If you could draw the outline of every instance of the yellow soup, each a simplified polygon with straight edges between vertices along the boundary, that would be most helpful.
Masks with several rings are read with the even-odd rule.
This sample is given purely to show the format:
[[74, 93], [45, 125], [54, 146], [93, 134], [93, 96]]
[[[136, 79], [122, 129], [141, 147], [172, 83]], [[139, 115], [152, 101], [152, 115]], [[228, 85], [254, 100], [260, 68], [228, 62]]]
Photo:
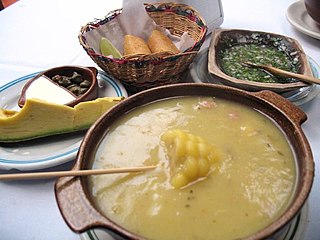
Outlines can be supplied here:
[[[135, 109], [122, 117], [108, 132], [98, 149], [93, 168], [129, 167], [147, 165], [158, 165], [155, 170], [142, 173], [90, 176], [89, 187], [95, 203], [103, 214], [130, 231], [150, 239], [166, 240], [207, 239], [234, 239], [247, 236], [267, 226], [282, 213], [291, 200], [296, 182], [296, 167], [293, 153], [282, 131], [267, 117], [251, 108], [221, 99], [206, 97], [180, 97], [155, 102]], [[207, 157], [205, 164], [211, 164], [201, 176], [174, 186], [173, 173], [179, 173], [189, 156], [183, 159], [172, 153], [170, 142], [174, 142], [170, 131], [177, 131], [184, 139], [187, 133], [188, 138], [197, 139], [197, 144], [205, 143], [214, 152], [213, 157]], [[172, 155], [179, 161], [170, 164]], [[200, 166], [201, 157], [194, 157]]]

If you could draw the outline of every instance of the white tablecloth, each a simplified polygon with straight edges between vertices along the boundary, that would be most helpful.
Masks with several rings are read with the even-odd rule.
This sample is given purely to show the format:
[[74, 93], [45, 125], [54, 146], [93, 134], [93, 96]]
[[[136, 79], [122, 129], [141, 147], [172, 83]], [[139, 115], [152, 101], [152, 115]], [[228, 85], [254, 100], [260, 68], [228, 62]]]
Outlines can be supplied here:
[[[102, 18], [111, 10], [121, 7], [123, 1], [97, 0], [86, 1], [80, 0], [21, 0], [0, 12], [0, 85], [34, 72], [57, 66], [75, 64], [90, 66], [96, 66], [86, 54], [80, 45], [77, 38], [80, 27], [96, 18]], [[46, 180], [0, 182], [0, 239], [9, 240], [33, 240], [37, 239], [46, 240], [78, 240], [79, 236], [71, 231], [67, 226], [61, 216], [56, 203], [54, 193], [54, 179]], [[295, 30], [286, 19], [285, 14], [287, 9], [294, 0], [244, 0], [240, 1], [230, 0], [222, 0], [224, 15], [223, 28], [237, 28], [267, 31], [287, 35], [296, 39], [300, 42], [306, 53], [320, 64], [320, 41], [305, 35]], [[319, 240], [320, 232], [320, 201], [318, 192], [320, 183], [319, 173], [320, 143], [320, 129], [318, 120], [320, 115], [320, 96], [301, 107], [308, 115], [308, 120], [303, 126], [306, 135], [310, 142], [316, 164], [316, 177], [309, 201], [309, 220], [306, 230], [305, 240]], [[72, 163], [68, 163], [54, 168], [52, 170], [65, 170], [71, 168]]]

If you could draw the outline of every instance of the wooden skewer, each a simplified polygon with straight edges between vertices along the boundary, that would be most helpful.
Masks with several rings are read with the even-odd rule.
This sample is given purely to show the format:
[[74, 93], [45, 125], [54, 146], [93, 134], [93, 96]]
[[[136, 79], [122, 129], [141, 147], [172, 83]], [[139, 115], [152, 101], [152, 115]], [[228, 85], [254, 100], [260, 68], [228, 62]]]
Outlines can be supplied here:
[[46, 178], [55, 177], [76, 176], [85, 176], [89, 175], [108, 174], [124, 173], [135, 172], [139, 172], [144, 171], [151, 170], [156, 168], [156, 166], [142, 166], [140, 167], [118, 168], [105, 169], [101, 169], [79, 170], [62, 171], [48, 172], [27, 173], [7, 174], [0, 174], [0, 180], [10, 180], [29, 179], [33, 179]]
[[320, 84], [320, 79], [309, 76], [304, 75], [290, 72], [277, 68], [270, 66], [248, 62], [244, 62], [243, 64], [249, 66], [263, 69], [273, 74], [282, 76], [294, 78], [308, 83]]

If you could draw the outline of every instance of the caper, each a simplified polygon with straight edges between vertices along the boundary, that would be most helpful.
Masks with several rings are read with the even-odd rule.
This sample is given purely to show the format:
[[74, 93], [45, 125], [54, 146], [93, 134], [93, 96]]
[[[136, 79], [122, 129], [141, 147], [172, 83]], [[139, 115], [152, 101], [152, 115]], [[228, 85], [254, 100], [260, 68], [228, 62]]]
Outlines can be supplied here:
[[76, 95], [77, 97], [80, 93], [80, 87], [78, 86], [74, 86], [70, 88], [69, 91], [70, 91]]
[[88, 89], [89, 88], [80, 88], [80, 92], [79, 90], [80, 94], [84, 94]]
[[87, 80], [84, 80], [80, 74], [76, 72], [73, 72], [71, 77], [60, 75], [58, 75], [58, 74], [52, 77], [52, 80], [57, 83], [63, 87], [67, 88], [68, 90], [78, 96], [86, 92], [91, 85], [91, 82]]
[[80, 83], [80, 87], [87, 88], [91, 86], [91, 82], [87, 80], [84, 80], [84, 81]]
[[58, 80], [58, 84], [62, 86], [63, 86], [64, 79], [67, 77], [64, 76], [60, 76], [62, 77]]
[[71, 88], [76, 87], [78, 86], [76, 84], [72, 84], [66, 87], [68, 88], [66, 89], [71, 90]]
[[75, 72], [73, 72], [73, 74], [70, 78], [71, 82], [79, 84], [83, 81], [82, 77], [79, 73]]
[[64, 86], [62, 87], [66, 87], [72, 84], [70, 80], [66, 77], [64, 77], [64, 79], [63, 77], [61, 81], [59, 81], [59, 85]]
[[55, 82], [59, 82], [62, 78], [62, 76], [60, 75], [56, 75], [52, 77], [52, 80]]

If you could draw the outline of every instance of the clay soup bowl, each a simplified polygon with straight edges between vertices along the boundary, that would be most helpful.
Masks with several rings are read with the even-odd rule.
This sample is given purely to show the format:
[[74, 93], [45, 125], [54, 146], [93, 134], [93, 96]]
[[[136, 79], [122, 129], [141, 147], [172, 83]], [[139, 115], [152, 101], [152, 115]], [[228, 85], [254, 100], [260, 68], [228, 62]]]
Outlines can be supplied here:
[[[251, 107], [265, 114], [275, 121], [285, 134], [296, 158], [297, 170], [297, 185], [291, 202], [282, 215], [271, 224], [263, 229], [247, 237], [246, 239], [263, 239], [269, 237], [278, 237], [288, 226], [293, 219], [300, 211], [308, 197], [312, 185], [314, 174], [314, 165], [312, 153], [308, 142], [301, 128], [301, 124], [308, 118], [305, 113], [287, 100], [276, 94], [270, 91], [263, 91], [252, 93], [234, 88], [225, 86], [211, 84], [207, 84], [183, 83], [154, 88], [134, 95], [128, 98], [113, 108], [98, 120], [88, 131], [80, 147], [73, 169], [76, 170], [90, 168], [95, 157], [96, 151], [108, 128], [114, 123], [123, 115], [132, 109], [151, 102], [166, 98], [181, 96], [214, 96], [218, 98], [225, 99], [241, 103]], [[58, 205], [63, 217], [70, 228], [76, 232], [83, 232], [89, 229], [96, 228], [103, 228], [127, 239], [145, 239], [142, 237], [134, 234], [125, 229], [121, 226], [113, 222], [101, 213], [95, 206], [89, 192], [86, 177], [64, 177], [57, 180], [55, 187], [55, 193]]]

